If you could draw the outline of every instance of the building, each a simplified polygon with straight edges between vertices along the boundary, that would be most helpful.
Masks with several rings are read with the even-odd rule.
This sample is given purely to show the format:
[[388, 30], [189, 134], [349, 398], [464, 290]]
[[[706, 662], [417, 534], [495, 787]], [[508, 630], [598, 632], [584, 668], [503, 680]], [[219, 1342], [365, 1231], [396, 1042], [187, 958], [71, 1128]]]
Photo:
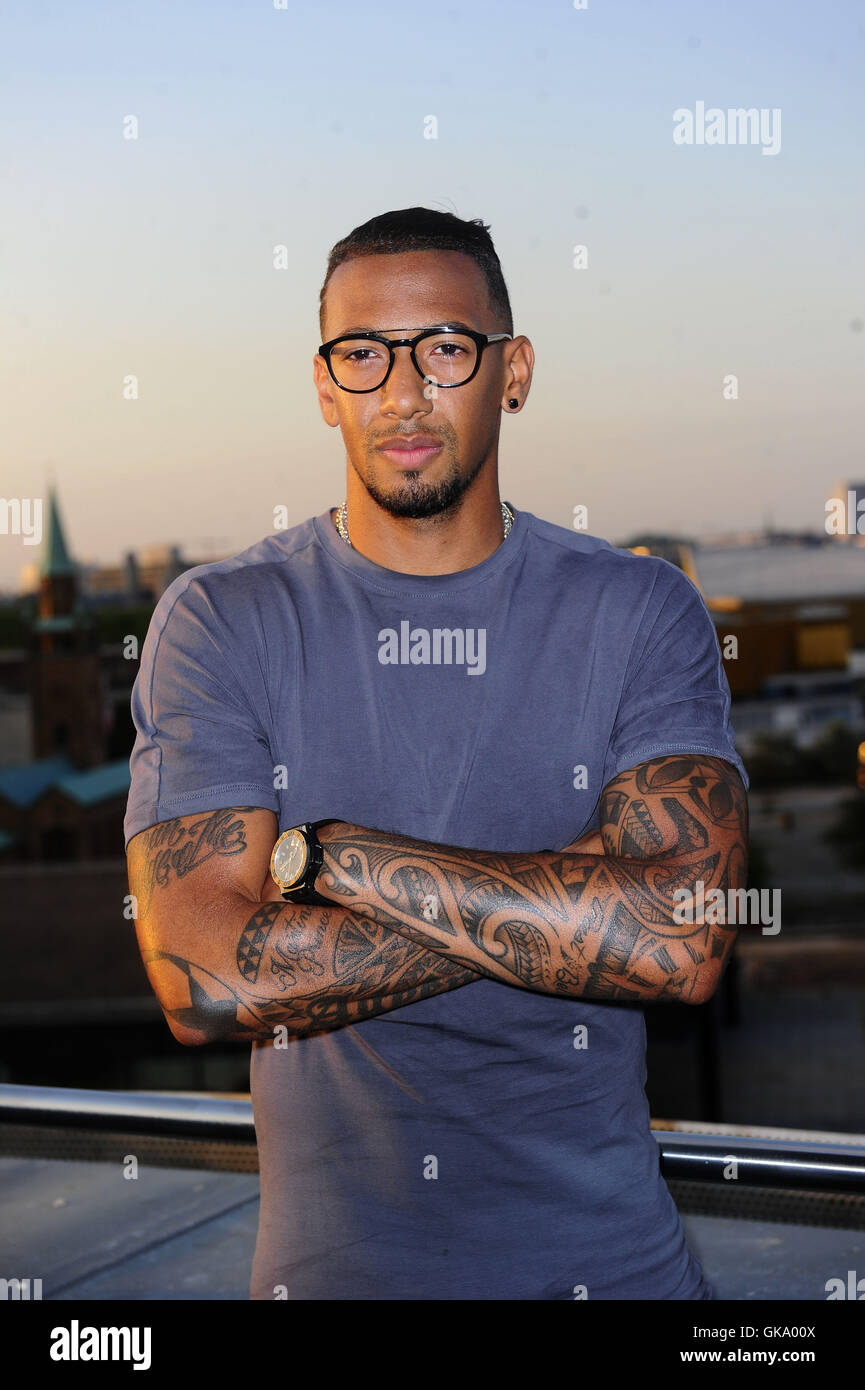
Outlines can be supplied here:
[[17, 645], [0, 649], [0, 864], [123, 858], [123, 820], [130, 781], [129, 760], [135, 733], [130, 710], [131, 691], [138, 668], [137, 654], [157, 598], [178, 575], [191, 567], [176, 545], [153, 546], [137, 555], [128, 552], [121, 567], [82, 566], [72, 559], [67, 545], [55, 488], [47, 489], [46, 524], [38, 563], [28, 568], [27, 602], [33, 607], [29, 623], [14, 619]]
[[[126, 663], [120, 691], [112, 675], [114, 652], [101, 642], [95, 615], [81, 593], [79, 572], [68, 551], [55, 490], [50, 488], [47, 500], [47, 521], [40, 558], [34, 611], [25, 650], [5, 650], [0, 668], [0, 749], [5, 753], [0, 768], [0, 863], [115, 858], [123, 854], [122, 821], [128, 792], [131, 719], [127, 709], [138, 662]], [[118, 704], [125, 714], [125, 724], [115, 719]], [[118, 732], [124, 747], [116, 748]]]
[[732, 719], [741, 753], [747, 754], [754, 738], [766, 733], [788, 734], [800, 748], [816, 743], [831, 723], [840, 723], [865, 734], [865, 546], [840, 546], [822, 538], [766, 537], [761, 543], [727, 547], [692, 546], [684, 565], [701, 590], [715, 622], [733, 700]]
[[101, 667], [98, 634], [94, 620], [82, 602], [76, 571], [67, 549], [54, 488], [49, 489], [48, 513], [40, 564], [37, 614], [33, 622], [28, 667], [33, 733], [33, 755], [38, 761], [65, 754], [76, 768], [89, 768], [105, 761], [108, 718]]
[[0, 852], [6, 845], [3, 862], [40, 862], [116, 858], [123, 855], [122, 824], [130, 782], [128, 756], [82, 772], [63, 754], [16, 767], [0, 770]]

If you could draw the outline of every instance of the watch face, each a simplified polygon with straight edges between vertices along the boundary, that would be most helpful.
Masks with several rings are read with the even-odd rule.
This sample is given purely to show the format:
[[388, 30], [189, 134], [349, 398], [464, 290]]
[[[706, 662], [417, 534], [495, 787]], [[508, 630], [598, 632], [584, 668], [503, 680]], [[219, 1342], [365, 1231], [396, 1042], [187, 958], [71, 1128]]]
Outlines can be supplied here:
[[277, 884], [282, 888], [289, 888], [301, 879], [307, 866], [309, 851], [305, 837], [298, 828], [291, 828], [283, 833], [276, 842], [271, 857], [271, 874]]

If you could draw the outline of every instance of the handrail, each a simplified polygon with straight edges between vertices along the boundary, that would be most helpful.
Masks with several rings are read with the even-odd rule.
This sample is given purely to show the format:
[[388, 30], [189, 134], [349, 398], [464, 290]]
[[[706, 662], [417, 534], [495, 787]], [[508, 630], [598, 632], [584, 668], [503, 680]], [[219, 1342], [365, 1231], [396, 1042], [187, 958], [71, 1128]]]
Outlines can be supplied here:
[[816, 1190], [865, 1196], [865, 1148], [852, 1145], [810, 1143], [800, 1140], [763, 1139], [738, 1135], [710, 1135], [653, 1130], [661, 1149], [662, 1172], [666, 1180], [700, 1181], [802, 1190]]
[[207, 1096], [195, 1097], [24, 1085], [0, 1083], [0, 1123], [32, 1124], [105, 1130], [120, 1130], [129, 1133], [255, 1143], [255, 1134], [251, 1102]]
[[[128, 1133], [255, 1144], [255, 1131], [251, 1101], [208, 1096], [168, 1095], [5, 1084], [0, 1084], [0, 1123], [122, 1131]], [[660, 1129], [652, 1131], [659, 1145], [661, 1169], [665, 1179], [719, 1183], [734, 1181], [739, 1185], [822, 1191], [865, 1196], [865, 1146], [748, 1137], [740, 1134], [702, 1134]]]

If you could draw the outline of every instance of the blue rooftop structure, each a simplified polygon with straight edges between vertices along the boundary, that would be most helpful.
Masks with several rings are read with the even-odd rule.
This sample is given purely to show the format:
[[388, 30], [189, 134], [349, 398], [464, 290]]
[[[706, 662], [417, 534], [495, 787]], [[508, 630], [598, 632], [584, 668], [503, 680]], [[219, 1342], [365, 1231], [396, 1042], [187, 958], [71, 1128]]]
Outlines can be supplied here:
[[128, 758], [122, 758], [87, 770], [63, 777], [54, 783], [56, 789], [83, 805], [93, 805], [111, 798], [128, 794], [131, 778], [129, 762]]
[[48, 789], [75, 772], [75, 766], [65, 754], [35, 761], [28, 764], [0, 768], [0, 796], [22, 808], [30, 807]]
[[130, 779], [129, 759], [123, 758], [82, 771], [77, 770], [73, 762], [63, 754], [24, 765], [0, 769], [0, 799], [6, 799], [21, 808], [30, 808], [47, 790], [56, 789], [85, 807], [116, 797], [128, 794]]

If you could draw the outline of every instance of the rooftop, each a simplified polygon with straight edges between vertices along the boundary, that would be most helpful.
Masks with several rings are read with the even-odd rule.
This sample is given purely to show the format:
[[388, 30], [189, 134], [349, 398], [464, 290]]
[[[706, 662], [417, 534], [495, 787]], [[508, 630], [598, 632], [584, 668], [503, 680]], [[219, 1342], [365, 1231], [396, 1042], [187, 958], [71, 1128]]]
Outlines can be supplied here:
[[707, 602], [716, 597], [734, 596], [749, 601], [809, 601], [845, 597], [865, 599], [865, 546], [834, 543], [804, 547], [791, 541], [734, 547], [693, 547], [693, 558], [699, 586]]
[[48, 789], [62, 779], [75, 773], [75, 765], [64, 754], [24, 764], [0, 769], [0, 798], [5, 798], [21, 808], [29, 807]]

